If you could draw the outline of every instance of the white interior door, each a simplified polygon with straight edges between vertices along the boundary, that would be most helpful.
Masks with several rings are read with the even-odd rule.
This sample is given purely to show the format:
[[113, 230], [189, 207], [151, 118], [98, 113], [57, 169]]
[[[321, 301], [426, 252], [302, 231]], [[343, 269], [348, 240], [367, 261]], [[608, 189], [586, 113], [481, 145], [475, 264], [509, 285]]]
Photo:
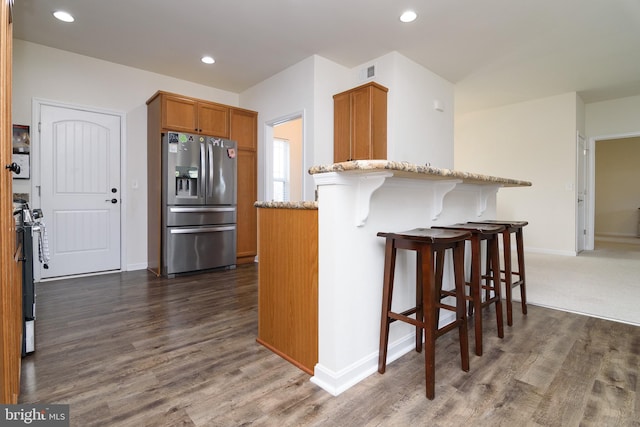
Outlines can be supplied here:
[[120, 269], [120, 209], [121, 201], [120, 190], [120, 158], [121, 116], [58, 106], [42, 105], [40, 111], [41, 191], [41, 205], [48, 235], [50, 256], [49, 269], [41, 268], [41, 278], [48, 278]]
[[576, 251], [580, 252], [586, 249], [587, 231], [586, 221], [587, 215], [587, 177], [588, 151], [586, 139], [578, 133], [577, 138], [577, 181], [577, 208]]

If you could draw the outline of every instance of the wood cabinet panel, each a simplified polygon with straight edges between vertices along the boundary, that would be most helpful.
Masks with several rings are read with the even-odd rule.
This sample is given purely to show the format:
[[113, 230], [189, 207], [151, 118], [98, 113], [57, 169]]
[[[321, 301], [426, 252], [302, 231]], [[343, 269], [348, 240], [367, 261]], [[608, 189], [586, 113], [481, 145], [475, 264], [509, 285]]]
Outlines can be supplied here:
[[205, 135], [217, 136], [223, 138], [229, 138], [229, 109], [228, 107], [215, 104], [199, 102], [197, 105], [198, 132]]
[[22, 279], [20, 269], [21, 265], [16, 256], [16, 229], [13, 214], [12, 171], [3, 167], [12, 163], [12, 25], [10, 21], [12, 2], [4, 1], [0, 7], [0, 161], [3, 166], [0, 175], [0, 366], [0, 404], [17, 404], [20, 391], [21, 350], [22, 328]]
[[334, 163], [342, 162], [351, 159], [351, 148], [350, 144], [351, 124], [350, 114], [351, 106], [351, 94], [348, 92], [340, 94], [334, 96]]
[[230, 138], [238, 143], [238, 200], [237, 205], [238, 213], [237, 246], [237, 264], [249, 263], [253, 262], [257, 253], [257, 214], [254, 204], [257, 199], [257, 112], [235, 108], [230, 109]]
[[318, 360], [318, 219], [317, 210], [258, 208], [259, 245], [258, 341], [270, 349], [311, 375]]
[[375, 159], [387, 159], [387, 93], [388, 89], [376, 83], [372, 82], [341, 93], [334, 95], [334, 162], [340, 162], [352, 160]]
[[196, 101], [186, 98], [177, 97], [166, 95], [162, 95], [162, 128], [191, 133], [195, 132], [197, 128], [196, 119]]
[[235, 108], [230, 109], [230, 115], [231, 139], [237, 141], [239, 148], [244, 149], [257, 150], [257, 113], [252, 111]]
[[[159, 92], [154, 96], [160, 96], [162, 105], [162, 113], [161, 127], [166, 130], [169, 130], [215, 136], [225, 138], [229, 138], [229, 106], [195, 99], [167, 93], [163, 92]], [[150, 104], [153, 98], [146, 104]]]
[[252, 263], [257, 253], [257, 216], [254, 204], [257, 198], [257, 152], [252, 150], [238, 149], [238, 172], [237, 223], [237, 264]]

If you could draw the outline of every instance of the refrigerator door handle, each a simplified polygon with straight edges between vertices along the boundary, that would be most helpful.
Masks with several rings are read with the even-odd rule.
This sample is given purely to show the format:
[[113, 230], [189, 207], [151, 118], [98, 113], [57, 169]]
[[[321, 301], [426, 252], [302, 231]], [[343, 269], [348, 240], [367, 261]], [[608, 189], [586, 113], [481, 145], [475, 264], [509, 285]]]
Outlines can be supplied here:
[[208, 169], [207, 192], [207, 197], [213, 197], [214, 177], [214, 172], [213, 145], [211, 142], [207, 142], [208, 158]]
[[201, 177], [201, 182], [198, 183], [199, 187], [198, 188], [198, 194], [200, 198], [201, 198], [205, 197], [203, 193], [204, 182], [205, 172], [205, 157], [206, 155], [204, 143], [200, 143], [200, 172], [199, 176]]
[[188, 228], [178, 228], [170, 229], [170, 234], [191, 234], [206, 233], [228, 231], [232, 231], [236, 229], [236, 227], [232, 225], [230, 226], [218, 226], [210, 227]]
[[232, 212], [237, 209], [234, 207], [171, 207], [170, 210], [171, 213], [193, 213], [214, 212]]

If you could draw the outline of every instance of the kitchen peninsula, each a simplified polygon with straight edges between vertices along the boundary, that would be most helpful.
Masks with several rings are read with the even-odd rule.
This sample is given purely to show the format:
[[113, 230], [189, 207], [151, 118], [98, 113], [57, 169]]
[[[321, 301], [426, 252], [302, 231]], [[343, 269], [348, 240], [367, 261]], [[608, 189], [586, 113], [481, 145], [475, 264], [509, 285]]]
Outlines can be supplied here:
[[[526, 181], [482, 175], [408, 163], [383, 160], [359, 160], [312, 167], [309, 171], [317, 187], [317, 214], [318, 220], [317, 299], [318, 321], [317, 336], [318, 354], [311, 381], [336, 396], [377, 370], [381, 298], [383, 279], [384, 255], [384, 241], [375, 235], [381, 231], [397, 231], [477, 220], [496, 219], [496, 194], [502, 187], [527, 187], [532, 185]], [[399, 251], [397, 260], [394, 305], [410, 307], [414, 304], [415, 280], [415, 255]], [[389, 344], [388, 361], [393, 361], [414, 348], [414, 328], [399, 321], [391, 325]], [[299, 261], [280, 259], [281, 263], [295, 264]], [[256, 206], [268, 209], [268, 204], [259, 201]], [[451, 271], [445, 271], [445, 282], [451, 275]], [[442, 317], [441, 322], [449, 322], [448, 317]]]

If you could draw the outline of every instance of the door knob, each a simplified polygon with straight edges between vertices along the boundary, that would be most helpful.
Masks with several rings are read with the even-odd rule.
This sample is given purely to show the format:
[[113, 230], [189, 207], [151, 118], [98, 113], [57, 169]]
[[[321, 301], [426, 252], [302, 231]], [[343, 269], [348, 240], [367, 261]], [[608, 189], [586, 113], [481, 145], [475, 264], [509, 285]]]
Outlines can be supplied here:
[[20, 174], [21, 167], [20, 169], [20, 167], [17, 163], [13, 162], [12, 163], [5, 166], [5, 168], [10, 170], [11, 171], [17, 173], [15, 174]]
[[113, 199], [108, 200], [110, 199], [104, 200], [107, 202], [112, 202], [110, 203], [115, 204], [119, 201], [115, 198], [111, 198]]

